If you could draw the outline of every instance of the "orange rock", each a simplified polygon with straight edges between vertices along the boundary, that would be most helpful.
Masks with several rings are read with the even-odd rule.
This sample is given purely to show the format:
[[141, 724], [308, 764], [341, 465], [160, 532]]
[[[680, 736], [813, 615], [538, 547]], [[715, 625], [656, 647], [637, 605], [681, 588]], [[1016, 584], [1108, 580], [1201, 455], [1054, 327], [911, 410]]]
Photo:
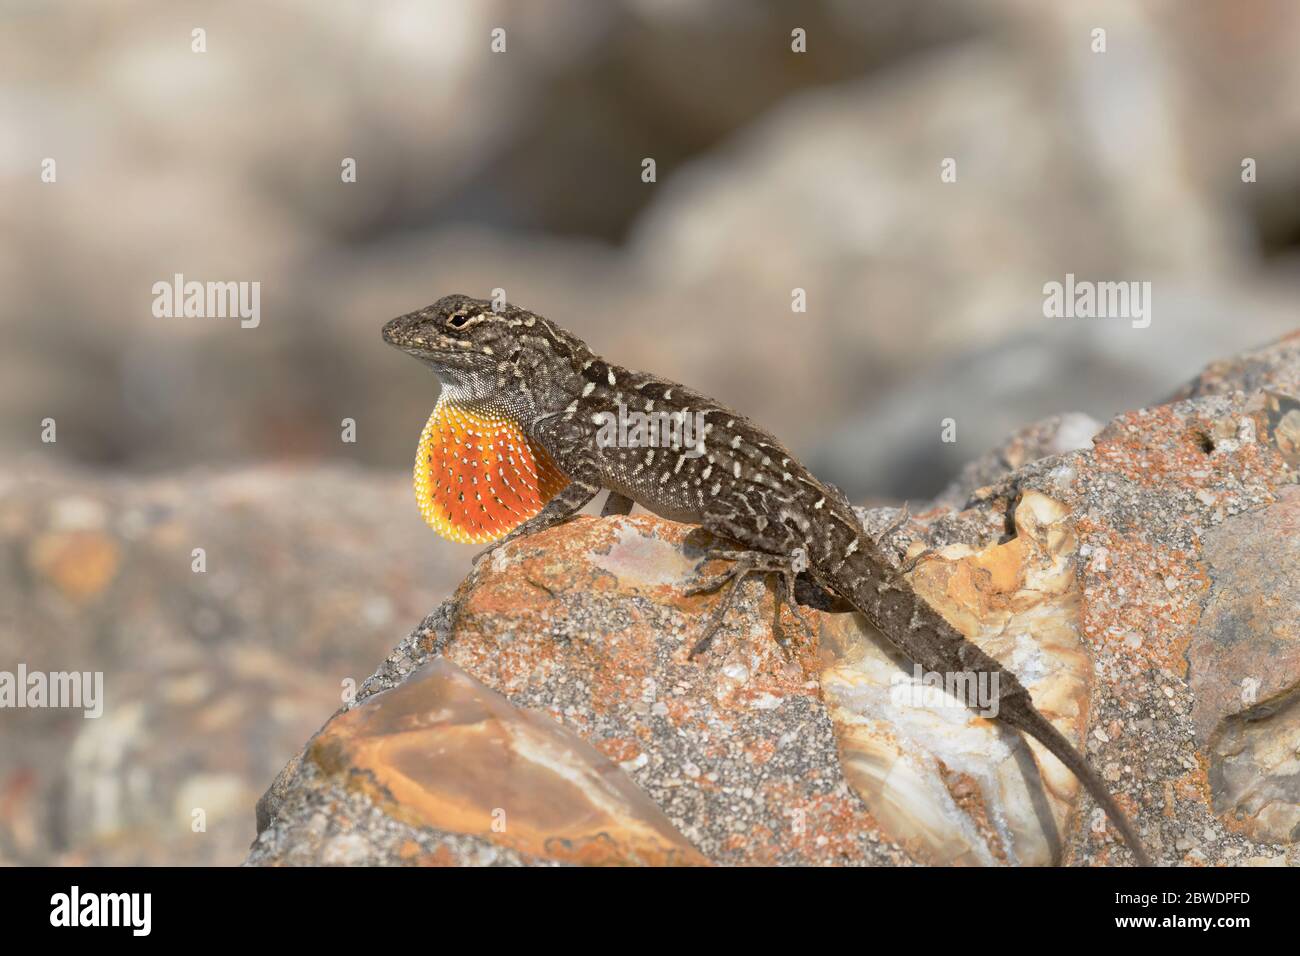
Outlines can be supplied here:
[[549, 718], [516, 707], [443, 658], [435, 658], [397, 688], [372, 697], [332, 721], [313, 743], [308, 757], [329, 774], [343, 774], [350, 786], [362, 788], [394, 817], [412, 825], [477, 836], [541, 858], [584, 864], [688, 865], [707, 862], [620, 769], [590, 745]]

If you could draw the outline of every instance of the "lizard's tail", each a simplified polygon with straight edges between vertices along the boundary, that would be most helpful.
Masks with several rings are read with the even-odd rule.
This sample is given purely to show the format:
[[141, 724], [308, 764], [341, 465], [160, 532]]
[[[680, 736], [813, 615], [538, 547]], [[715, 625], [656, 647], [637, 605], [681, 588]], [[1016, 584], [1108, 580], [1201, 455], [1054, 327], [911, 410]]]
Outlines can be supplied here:
[[1146, 867], [1155, 865], [1128, 817], [1112, 796], [1103, 780], [1067, 739], [1027, 701], [1027, 694], [1022, 690], [1020, 695], [1005, 695], [999, 701], [998, 720], [1033, 737], [1042, 744], [1080, 780], [1117, 828], [1136, 859], [1137, 865]]
[[942, 673], [996, 673], [1000, 689], [997, 719], [1036, 738], [1078, 778], [1110, 817], [1141, 866], [1154, 865], [1130, 821], [1109, 793], [1106, 785], [1085, 759], [1055, 727], [1035, 709], [1029, 693], [1012, 673], [972, 642], [923, 599], [899, 573], [892, 570], [872, 539], [864, 535], [846, 553], [846, 560], [822, 573], [823, 579], [871, 620], [908, 658], [930, 671]]

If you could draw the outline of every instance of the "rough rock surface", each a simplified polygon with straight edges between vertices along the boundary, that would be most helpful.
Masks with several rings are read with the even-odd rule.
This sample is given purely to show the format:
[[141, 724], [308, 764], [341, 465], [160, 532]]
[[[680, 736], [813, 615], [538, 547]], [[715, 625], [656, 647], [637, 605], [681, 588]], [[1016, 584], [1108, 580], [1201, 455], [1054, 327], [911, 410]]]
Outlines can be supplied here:
[[[1054, 759], [924, 684], [864, 621], [810, 590], [800, 595], [810, 632], [786, 608], [776, 620], [770, 584], [750, 579], [709, 653], [692, 662], [686, 654], [716, 596], [682, 597], [684, 584], [703, 571], [704, 533], [653, 516], [583, 518], [495, 551], [410, 635], [284, 771], [261, 801], [250, 864], [505, 862], [1119, 864], [1130, 859], [1103, 815]], [[1161, 862], [1191, 864], [1300, 864], [1296, 751], [1300, 722], [1300, 576], [1297, 572], [1293, 399], [1300, 394], [1300, 334], [1209, 371], [1174, 402], [1117, 416], [1085, 448], [1035, 459], [1028, 451], [1060, 425], [1022, 434], [1004, 465], [967, 472], [986, 481], [957, 505], [936, 505], [911, 519], [889, 541], [901, 554], [936, 549], [912, 571], [913, 582], [953, 623], [1020, 674], [1046, 714], [1087, 751]], [[866, 528], [879, 534], [895, 512], [862, 511]]]
[[[133, 479], [51, 469], [0, 469], [0, 672], [103, 672], [103, 714], [88, 720], [76, 709], [0, 709], [0, 863], [36, 865], [228, 865], [240, 862], [254, 833], [248, 810], [271, 777], [391, 645], [395, 622], [412, 618], [452, 587], [461, 573], [448, 565], [446, 551], [430, 548], [427, 529], [410, 518], [410, 478], [346, 468], [282, 469], [262, 468]], [[204, 549], [202, 570], [196, 570], [195, 548]]]

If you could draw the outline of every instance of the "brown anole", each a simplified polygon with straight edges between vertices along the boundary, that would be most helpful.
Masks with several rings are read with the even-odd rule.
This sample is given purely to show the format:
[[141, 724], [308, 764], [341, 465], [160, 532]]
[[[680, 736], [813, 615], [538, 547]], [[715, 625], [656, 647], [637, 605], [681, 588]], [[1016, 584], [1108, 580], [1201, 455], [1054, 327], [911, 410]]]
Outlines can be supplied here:
[[[541, 316], [517, 307], [453, 294], [385, 324], [383, 339], [429, 365], [442, 383], [442, 393], [421, 437], [415, 469], [416, 496], [427, 521], [444, 536], [463, 542], [500, 544], [551, 527], [575, 514], [603, 490], [611, 492], [604, 513], [625, 513], [636, 503], [665, 518], [699, 525], [726, 543], [711, 555], [733, 562], [725, 575], [692, 590], [726, 588], [692, 656], [708, 647], [745, 575], [777, 574], [778, 595], [797, 611], [793, 580], [801, 573], [858, 609], [909, 659], [932, 673], [987, 675], [965, 685], [997, 688], [996, 719], [1035, 738], [1076, 775], [1114, 823], [1140, 865], [1152, 863], [1133, 826], [1088, 761], [1036, 708], [1017, 678], [955, 628], [917, 594], [875, 539], [866, 534], [849, 501], [835, 488], [819, 480], [770, 434], [699, 392], [667, 380], [614, 365], [592, 352], [582, 341]], [[634, 413], [637, 425], [650, 421], [670, 433], [670, 441], [630, 440], [628, 429], [610, 425]]]

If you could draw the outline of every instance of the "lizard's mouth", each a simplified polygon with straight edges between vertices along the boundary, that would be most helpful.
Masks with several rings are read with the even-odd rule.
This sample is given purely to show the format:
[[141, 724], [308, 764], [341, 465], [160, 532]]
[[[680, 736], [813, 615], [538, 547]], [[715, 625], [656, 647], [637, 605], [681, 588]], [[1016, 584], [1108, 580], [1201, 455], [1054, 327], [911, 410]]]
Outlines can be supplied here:
[[475, 356], [453, 340], [446, 343], [433, 344], [418, 340], [412, 341], [389, 342], [403, 352], [435, 368], [459, 368], [472, 367], [475, 363]]
[[384, 341], [429, 367], [445, 387], [463, 387], [482, 373], [483, 356], [468, 348], [467, 343], [436, 333], [427, 335], [405, 323], [400, 319], [395, 319], [384, 326], [382, 334]]
[[414, 326], [403, 316], [387, 322], [382, 329], [382, 337], [385, 342], [406, 353], [422, 360], [430, 361], [462, 353], [466, 347], [456, 340], [435, 332], [426, 334], [418, 326]]
[[495, 380], [494, 369], [495, 359], [481, 351], [470, 340], [444, 334], [437, 324], [422, 314], [416, 313], [390, 320], [383, 326], [382, 337], [386, 343], [411, 356], [429, 368], [444, 386], [468, 394], [478, 396]]

